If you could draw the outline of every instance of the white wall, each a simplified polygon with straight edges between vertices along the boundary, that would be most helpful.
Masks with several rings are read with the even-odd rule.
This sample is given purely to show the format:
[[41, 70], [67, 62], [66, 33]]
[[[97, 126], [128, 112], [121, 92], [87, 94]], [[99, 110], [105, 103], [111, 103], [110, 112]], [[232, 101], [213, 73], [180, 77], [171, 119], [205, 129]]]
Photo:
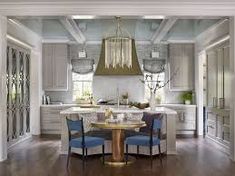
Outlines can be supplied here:
[[30, 77], [30, 126], [31, 134], [35, 135], [39, 135], [40, 133], [40, 109], [42, 93], [42, 68], [41, 70], [42, 63], [41, 56], [42, 48], [41, 37], [16, 21], [16, 22], [8, 20], [7, 27], [7, 33], [17, 39], [32, 46], [31, 51], [31, 60]]
[[94, 97], [96, 100], [100, 98], [105, 99], [112, 99], [116, 100], [117, 90], [117, 86], [119, 90], [119, 95], [121, 95], [127, 92], [128, 92], [129, 96], [129, 101], [143, 102], [144, 98], [144, 85], [145, 84], [141, 83], [140, 79], [143, 79], [143, 76], [94, 76], [93, 81], [93, 93]]

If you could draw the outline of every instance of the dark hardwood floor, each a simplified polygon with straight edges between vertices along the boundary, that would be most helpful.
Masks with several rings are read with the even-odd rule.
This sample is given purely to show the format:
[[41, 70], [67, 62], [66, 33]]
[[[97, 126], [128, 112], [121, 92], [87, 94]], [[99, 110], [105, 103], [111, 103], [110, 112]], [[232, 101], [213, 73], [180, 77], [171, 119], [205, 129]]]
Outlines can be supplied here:
[[95, 156], [89, 157], [83, 170], [81, 158], [77, 155], [73, 155], [69, 170], [66, 170], [66, 155], [60, 155], [60, 142], [58, 139], [54, 139], [50, 137], [35, 137], [16, 146], [10, 151], [8, 160], [0, 163], [0, 176], [63, 176], [67, 175], [76, 176], [150, 176], [159, 176], [235, 176], [235, 163], [232, 162], [225, 153], [223, 153], [217, 145], [210, 141], [202, 138], [198, 139], [181, 139], [177, 140], [178, 155], [172, 156], [174, 155], [164, 156], [162, 167], [157, 156], [154, 160], [152, 169], [150, 163], [150, 158], [146, 157], [138, 157], [136, 162], [130, 165], [123, 167], [113, 167], [105, 165], [104, 167], [100, 161], [100, 156]]

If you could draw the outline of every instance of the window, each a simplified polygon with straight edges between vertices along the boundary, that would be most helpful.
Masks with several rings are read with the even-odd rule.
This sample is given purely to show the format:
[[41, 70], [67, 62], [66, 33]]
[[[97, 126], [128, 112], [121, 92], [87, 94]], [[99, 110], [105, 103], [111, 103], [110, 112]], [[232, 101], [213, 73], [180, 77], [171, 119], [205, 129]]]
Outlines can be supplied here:
[[[160, 85], [161, 84], [163, 84], [165, 80], [165, 74], [164, 72], [156, 74], [152, 74], [147, 72], [144, 73], [144, 77], [145, 79], [146, 75], [153, 75], [153, 79], [152, 84], [155, 84], [158, 78], [158, 81], [161, 81]], [[149, 82], [150, 83], [152, 82], [149, 80], [145, 80], [145, 99], [147, 102], [150, 98], [150, 90], [148, 86]], [[161, 100], [161, 102], [164, 98], [164, 88], [159, 88], [161, 89], [157, 90], [156, 94], [156, 98]]]
[[92, 85], [93, 73], [84, 74], [72, 73], [73, 89], [73, 101], [76, 101], [78, 99], [88, 99], [92, 93]]

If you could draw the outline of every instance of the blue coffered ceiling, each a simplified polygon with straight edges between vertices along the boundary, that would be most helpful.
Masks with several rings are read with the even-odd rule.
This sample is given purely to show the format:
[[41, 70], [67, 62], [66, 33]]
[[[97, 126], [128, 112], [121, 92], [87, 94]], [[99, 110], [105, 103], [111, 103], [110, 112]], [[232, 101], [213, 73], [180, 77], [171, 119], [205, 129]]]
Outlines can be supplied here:
[[[196, 36], [207, 29], [214, 24], [218, 22], [221, 18], [207, 18], [200, 17], [184, 18], [180, 18], [176, 18], [178, 19], [165, 35], [163, 39], [164, 41], [171, 40], [194, 40]], [[75, 41], [74, 37], [70, 33], [64, 26], [60, 21], [61, 17], [11, 17], [16, 19], [40, 35], [45, 39], [67, 39], [71, 41]], [[112, 34], [115, 28], [115, 22], [113, 17], [107, 18], [101, 17], [93, 19], [79, 19], [73, 20], [78, 27], [88, 42], [91, 41], [101, 41], [103, 37], [108, 34]], [[161, 25], [163, 19], [144, 19], [140, 17], [123, 17], [122, 22], [123, 28], [127, 30], [133, 38], [137, 41], [151, 41], [154, 35]]]

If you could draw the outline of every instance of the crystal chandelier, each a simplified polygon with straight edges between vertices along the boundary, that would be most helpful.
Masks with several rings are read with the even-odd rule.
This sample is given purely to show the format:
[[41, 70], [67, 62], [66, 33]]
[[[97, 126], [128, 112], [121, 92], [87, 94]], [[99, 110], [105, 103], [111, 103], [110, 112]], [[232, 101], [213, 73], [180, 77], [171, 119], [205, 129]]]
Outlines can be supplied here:
[[126, 66], [129, 68], [133, 67], [132, 66], [132, 39], [130, 36], [130, 35], [127, 30], [121, 28], [121, 19], [120, 17], [116, 17], [115, 16], [117, 25], [116, 26], [115, 34], [107, 37], [106, 36], [104, 40], [105, 42], [105, 68], [109, 68], [111, 65], [114, 69], [115, 68], [118, 66], [122, 68], [125, 66]]

